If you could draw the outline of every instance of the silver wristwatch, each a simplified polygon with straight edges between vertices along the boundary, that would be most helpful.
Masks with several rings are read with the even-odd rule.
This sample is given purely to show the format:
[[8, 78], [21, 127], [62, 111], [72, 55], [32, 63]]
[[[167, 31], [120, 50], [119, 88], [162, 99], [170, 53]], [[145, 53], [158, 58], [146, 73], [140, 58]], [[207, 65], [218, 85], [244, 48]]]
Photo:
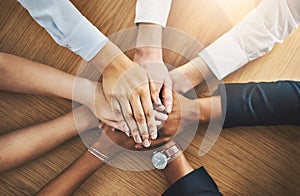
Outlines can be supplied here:
[[161, 151], [157, 151], [153, 152], [152, 159], [153, 166], [157, 169], [164, 169], [167, 165], [170, 160], [179, 152], [182, 151], [181, 147], [177, 144], [175, 144], [170, 147], [166, 149]]

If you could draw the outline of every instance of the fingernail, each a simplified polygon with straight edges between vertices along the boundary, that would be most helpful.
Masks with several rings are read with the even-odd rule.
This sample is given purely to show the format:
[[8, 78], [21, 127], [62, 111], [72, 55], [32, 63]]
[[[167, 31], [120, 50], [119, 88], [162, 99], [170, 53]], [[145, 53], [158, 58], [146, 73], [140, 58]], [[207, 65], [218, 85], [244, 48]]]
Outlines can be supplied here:
[[169, 105], [166, 106], [166, 111], [167, 113], [171, 113], [172, 107]]
[[142, 143], [141, 137], [139, 135], [135, 135], [137, 136], [134, 136], [134, 139], [136, 143]]
[[157, 98], [157, 103], [160, 105], [162, 105], [162, 103], [160, 99], [161, 98]]
[[146, 147], [150, 147], [150, 143], [148, 139], [145, 139], [143, 143], [143, 146]]
[[151, 133], [151, 139], [153, 139], [153, 140], [157, 138], [157, 134], [158, 133], [155, 132]]
[[115, 128], [111, 128], [112, 131], [115, 131]]
[[156, 126], [159, 126], [163, 123], [161, 121], [156, 121]]
[[123, 126], [126, 132], [129, 132], [129, 126], [128, 128], [127, 124], [123, 124], [125, 125]]
[[103, 128], [104, 124], [103, 122], [99, 122], [98, 128], [99, 127], [101, 130]]
[[127, 131], [124, 133], [129, 137], [130, 137], [130, 133], [131, 132]]
[[163, 113], [161, 113], [161, 117], [163, 121], [164, 119], [164, 121], [168, 119], [168, 115]]

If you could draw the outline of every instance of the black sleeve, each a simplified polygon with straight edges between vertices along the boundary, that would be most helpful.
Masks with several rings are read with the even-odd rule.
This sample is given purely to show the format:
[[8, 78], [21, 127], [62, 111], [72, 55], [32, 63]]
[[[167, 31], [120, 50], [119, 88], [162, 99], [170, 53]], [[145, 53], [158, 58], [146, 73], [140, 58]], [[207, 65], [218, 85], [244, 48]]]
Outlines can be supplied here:
[[216, 184], [210, 176], [206, 171], [204, 167], [199, 167], [201, 168], [197, 169], [183, 177], [169, 187], [163, 194], [163, 196], [200, 196], [198, 195], [205, 196], [218, 196], [222, 195], [219, 191]]
[[[222, 106], [222, 110], [225, 111], [225, 119], [223, 127], [243, 126], [260, 125], [300, 125], [300, 82], [290, 81], [280, 81], [276, 82], [263, 82], [257, 83], [235, 84], [222, 84], [219, 88], [219, 92], [221, 92]], [[225, 91], [220, 89], [220, 88], [224, 89], [225, 86]]]

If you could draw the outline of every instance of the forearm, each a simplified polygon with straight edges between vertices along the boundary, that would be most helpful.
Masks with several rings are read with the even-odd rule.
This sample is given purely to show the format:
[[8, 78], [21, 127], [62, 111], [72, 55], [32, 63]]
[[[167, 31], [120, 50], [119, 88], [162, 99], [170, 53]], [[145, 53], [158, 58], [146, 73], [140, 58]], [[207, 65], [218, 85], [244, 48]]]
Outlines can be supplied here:
[[222, 100], [222, 109], [225, 113], [225, 118], [224, 127], [242, 126], [261, 125], [284, 125], [286, 124], [299, 125], [300, 121], [300, 82], [290, 81], [280, 81], [278, 82], [265, 82], [241, 84], [225, 84], [224, 86], [226, 90], [226, 95], [221, 94]]
[[229, 31], [223, 35], [202, 51], [199, 54], [205, 61], [216, 76], [221, 79], [253, 60], [264, 55], [272, 49], [276, 43], [281, 43], [297, 26], [300, 21], [300, 3], [296, 0], [264, 0], [240, 22]]
[[[71, 138], [75, 136], [80, 132], [96, 127], [98, 123], [97, 119], [93, 115], [87, 108], [83, 106], [79, 108], [61, 117], [51, 121], [37, 125], [19, 130], [8, 133], [0, 137], [0, 152], [1, 156], [0, 167], [0, 171], [4, 171], [11, 168], [15, 167], [26, 162], [34, 159], [43, 154], [47, 152]], [[74, 114], [81, 118], [75, 124], [74, 118]]]
[[159, 25], [146, 23], [140, 23], [138, 26], [138, 32], [135, 50], [135, 54], [134, 58], [135, 62], [140, 63], [150, 63], [161, 62], [163, 61], [162, 52], [162, 33], [163, 27]]
[[89, 152], [87, 150], [86, 152], [74, 162], [65, 170], [59, 175], [55, 178], [39, 191], [37, 195], [70, 195], [91, 175], [99, 168], [103, 166], [105, 163], [101, 161]]
[[1, 53], [0, 56], [0, 89], [3, 90], [16, 92], [23, 93], [28, 93], [42, 95], [49, 95], [62, 97], [68, 99], [72, 100], [73, 86], [76, 80], [76, 85], [74, 89], [82, 94], [75, 96], [75, 100], [81, 103], [86, 102], [85, 98], [93, 88], [91, 83], [86, 79], [74, 76], [51, 67], [46, 65], [9, 54]]
[[18, 0], [22, 5], [30, 14], [36, 22], [44, 28], [59, 45], [66, 47], [75, 53], [81, 56], [84, 60], [89, 61], [102, 49], [109, 39], [103, 34], [81, 14], [73, 4], [68, 0], [41, 0], [37, 1], [25, 0]]
[[213, 73], [204, 60], [200, 57], [197, 57], [185, 64], [179, 67], [178, 67], [170, 72], [170, 76], [173, 82], [173, 89], [178, 93], [183, 94], [187, 92], [196, 86], [204, 82], [209, 82], [213, 79], [217, 79], [216, 78]]
[[223, 108], [222, 110], [221, 96], [211, 96], [213, 97], [201, 98], [195, 100], [193, 101], [197, 102], [199, 110], [199, 119], [200, 124], [206, 124], [210, 122], [211, 121], [216, 121], [221, 119], [222, 118]]

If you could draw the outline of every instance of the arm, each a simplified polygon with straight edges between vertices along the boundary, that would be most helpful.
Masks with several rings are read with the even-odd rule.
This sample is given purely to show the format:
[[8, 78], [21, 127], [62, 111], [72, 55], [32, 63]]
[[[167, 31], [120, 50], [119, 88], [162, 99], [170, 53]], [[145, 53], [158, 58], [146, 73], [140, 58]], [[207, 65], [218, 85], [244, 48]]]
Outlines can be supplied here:
[[206, 124], [212, 121], [216, 121], [225, 116], [224, 127], [262, 125], [299, 125], [300, 119], [300, 83], [293, 81], [279, 81], [279, 82], [236, 84], [224, 84], [225, 92], [220, 91], [220, 95], [206, 98], [202, 98], [191, 100], [177, 94], [173, 94], [174, 100], [173, 110], [164, 124], [160, 131], [160, 136], [165, 138], [164, 142], [168, 142], [179, 131], [183, 131], [192, 123], [198, 122], [201, 124]]
[[51, 181], [36, 194], [39, 195], [71, 195], [84, 181], [98, 169], [102, 167], [102, 166], [106, 164], [90, 153], [90, 152], [86, 151], [82, 155], [65, 170]]
[[216, 77], [220, 80], [249, 62], [265, 54], [271, 50], [276, 43], [281, 43], [297, 26], [300, 21], [300, 3], [296, 0], [263, 0], [259, 5], [240, 22], [214, 42], [199, 53], [199, 57], [179, 68], [177, 71], [183, 74], [187, 78], [194, 78], [189, 86], [180, 84], [180, 75], [170, 72], [175, 91], [182, 93], [186, 92], [209, 77]]
[[163, 97], [162, 102], [164, 106], [167, 113], [170, 113], [172, 109], [172, 82], [168, 73], [168, 71], [163, 61], [162, 52], [162, 33], [163, 29], [166, 25], [168, 16], [170, 9], [171, 4], [171, 0], [138, 0], [136, 6], [136, 13], [135, 22], [138, 26], [138, 31], [135, 50], [134, 61], [138, 63], [147, 70], [151, 78], [156, 85], [157, 90], [156, 95], [158, 98], [161, 91]]
[[300, 82], [290, 81], [280, 81], [276, 82], [263, 82], [257, 83], [235, 84], [225, 84], [226, 94], [221, 94], [222, 110], [225, 111], [225, 119], [223, 127], [243, 126], [262, 125], [300, 125]]
[[0, 90], [4, 90], [23, 93], [30, 93], [42, 95], [50, 95], [57, 96], [76, 101], [89, 107], [100, 120], [109, 125], [122, 130], [125, 131], [123, 127], [115, 120], [115, 116], [112, 114], [112, 110], [103, 93], [102, 86], [95, 82], [93, 82], [84, 78], [77, 77], [53, 68], [49, 66], [12, 55], [3, 53], [0, 53]]
[[175, 100], [174, 111], [169, 117], [164, 126], [168, 129], [178, 126], [175, 122], [183, 118], [188, 125], [192, 121], [198, 121], [202, 124], [209, 123], [210, 120], [215, 121], [219, 119], [224, 115], [225, 119], [223, 127], [243, 126], [262, 125], [299, 125], [300, 119], [300, 82], [292, 81], [280, 81], [276, 82], [264, 82], [240, 84], [223, 84], [225, 91], [220, 91], [220, 95], [206, 98], [201, 98], [193, 100], [190, 100], [179, 95], [177, 95], [178, 99]]
[[[103, 160], [99, 159], [88, 151], [86, 152], [61, 173], [39, 191], [38, 195], [70, 195], [91, 175], [98, 169], [102, 167], [105, 163]], [[124, 134], [121, 132], [116, 132], [112, 131], [108, 126], [103, 126], [102, 133], [99, 139], [92, 145], [94, 149], [105, 154], [106, 155], [111, 158], [122, 150], [118, 145], [120, 145], [124, 147], [133, 149], [134, 145], [134, 142]]]
[[[0, 165], [0, 172], [13, 168], [22, 164], [26, 162], [34, 159], [43, 154], [47, 152], [71, 138], [75, 136], [79, 133], [89, 129], [94, 128], [98, 125], [98, 121], [88, 108], [82, 106], [71, 112], [61, 117], [48, 122], [11, 132], [5, 134], [0, 137], [0, 152], [1, 156]], [[75, 122], [74, 119], [74, 115], [75, 115], [82, 120]]]
[[43, 0], [39, 1], [27, 0], [19, 0], [23, 7], [27, 9], [36, 22], [43, 26], [57, 43], [68, 48], [77, 54], [81, 56], [84, 60], [88, 61], [98, 68], [103, 75], [103, 91], [106, 98], [112, 106], [112, 110], [117, 119], [119, 124], [123, 124], [127, 131], [131, 131], [134, 138], [137, 143], [142, 143], [141, 136], [145, 141], [151, 134], [154, 139], [157, 134], [153, 112], [152, 101], [157, 104], [157, 98], [155, 94], [155, 87], [149, 79], [146, 71], [133, 62], [122, 53], [119, 48], [112, 43], [94, 26], [74, 7], [70, 1], [66, 0], [57, 1], [55, 0]]
[[165, 196], [172, 195], [203, 195], [201, 194], [210, 195], [223, 195], [219, 191], [217, 186], [213, 180], [203, 167], [201, 167], [198, 169], [194, 170], [188, 162], [183, 154], [182, 154], [167, 165], [163, 172], [171, 186], [161, 195]]
[[90, 93], [88, 92], [92, 92], [93, 87], [90, 82], [86, 79], [82, 78], [75, 78], [74, 76], [58, 70], [46, 65], [36, 62], [31, 61], [23, 58], [8, 54], [4, 53], [0, 53], [0, 89], [3, 90], [16, 92], [23, 93], [29, 93], [43, 95], [48, 95], [57, 96], [72, 100], [73, 85], [76, 79], [78, 84], [78, 91], [81, 91], [85, 96], [76, 96], [76, 101], [82, 103], [87, 101], [83, 98]]

